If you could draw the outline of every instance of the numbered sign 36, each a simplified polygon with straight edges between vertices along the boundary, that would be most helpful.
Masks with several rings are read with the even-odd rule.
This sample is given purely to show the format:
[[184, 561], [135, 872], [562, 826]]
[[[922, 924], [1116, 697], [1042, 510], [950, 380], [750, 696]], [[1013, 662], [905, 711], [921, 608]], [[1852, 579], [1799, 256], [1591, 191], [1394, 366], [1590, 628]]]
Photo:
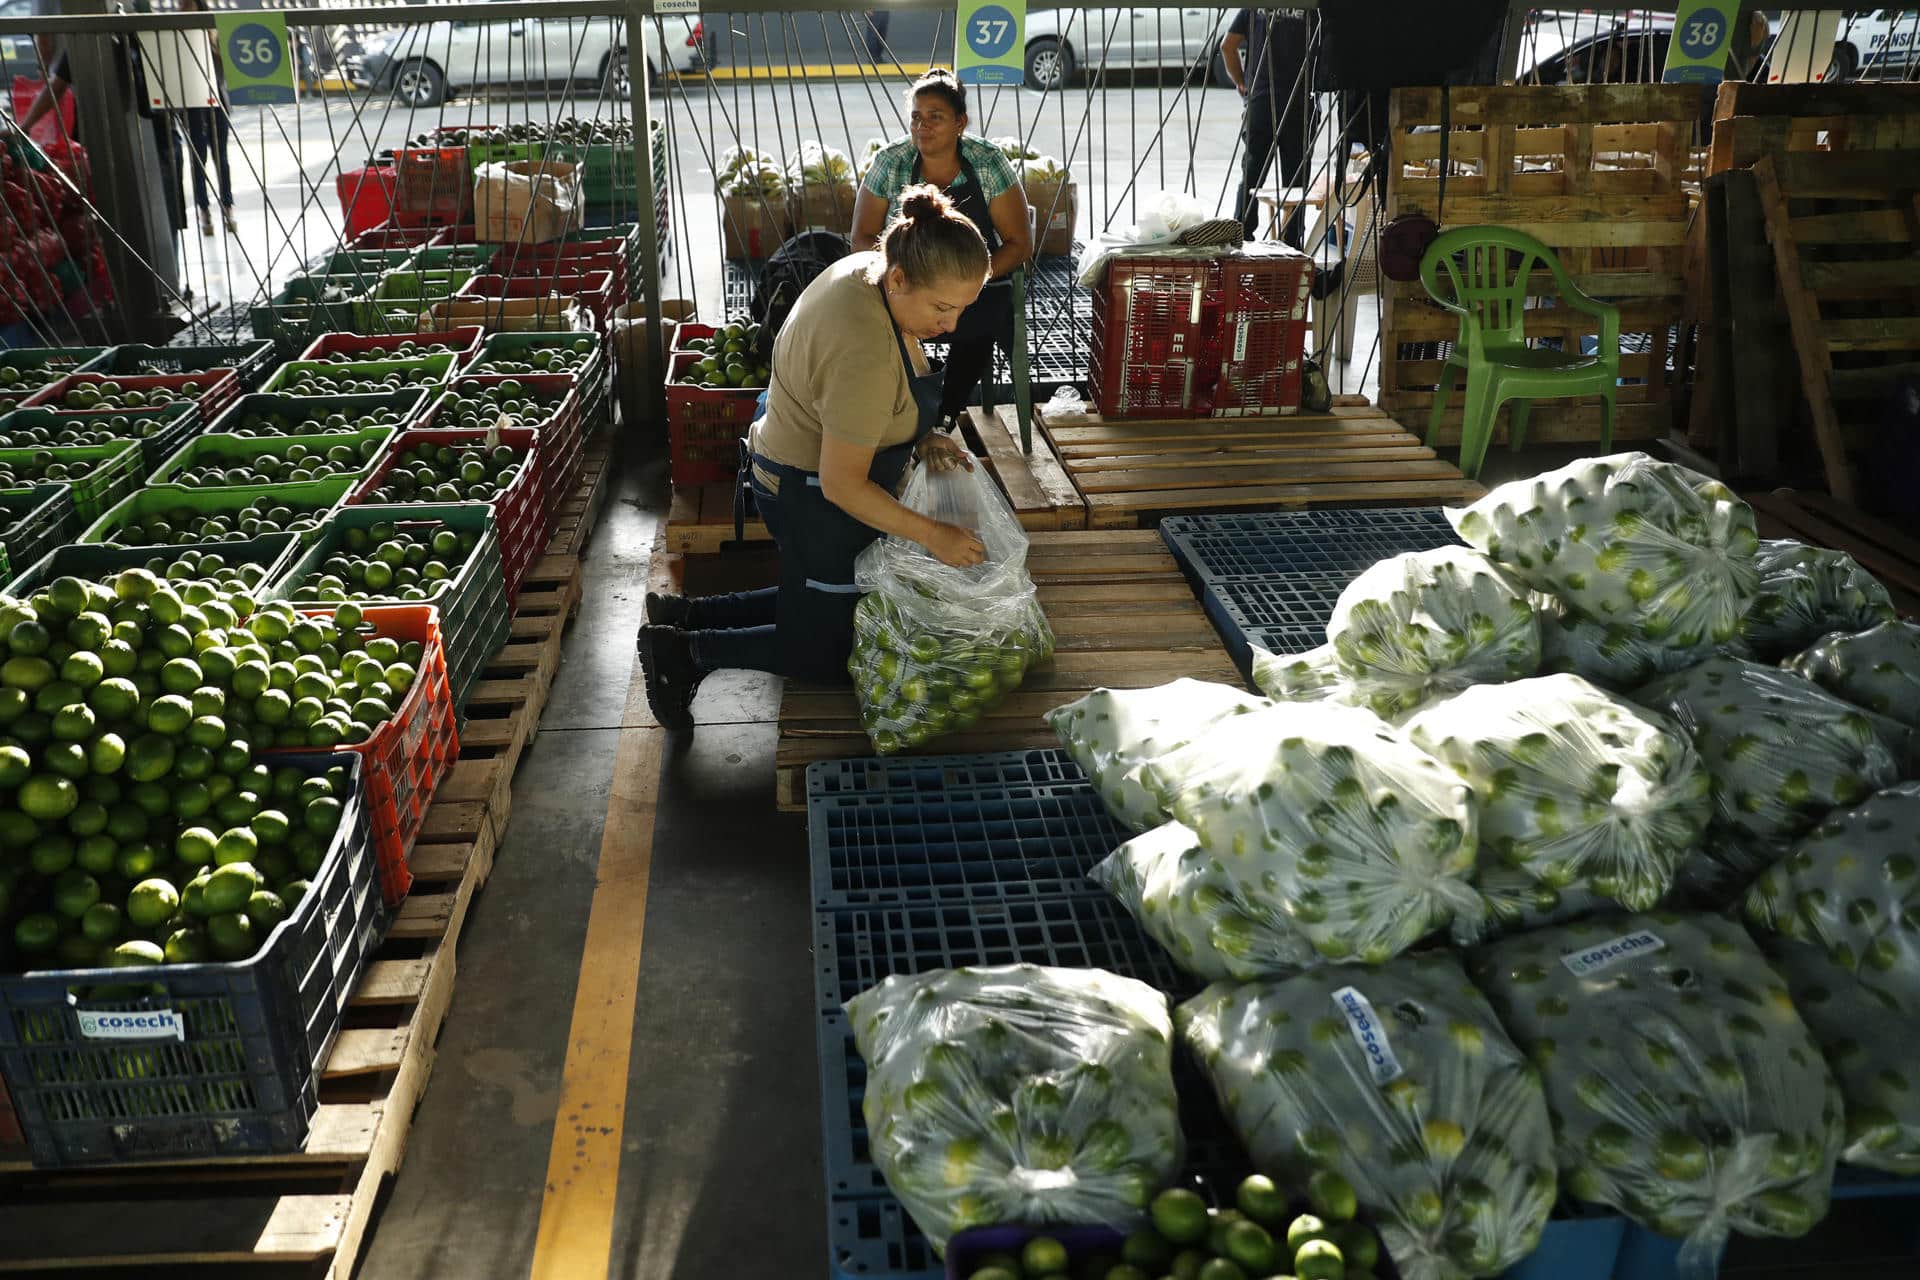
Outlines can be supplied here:
[[1717, 84], [1722, 78], [1729, 53], [1733, 22], [1739, 10], [1738, 0], [1683, 0], [1676, 13], [1674, 30], [1662, 79], [1669, 83]]
[[1024, 24], [1025, 0], [962, 0], [956, 34], [956, 75], [963, 83], [1018, 85], [1023, 77], [1023, 43], [1021, 36]]
[[218, 47], [223, 60], [230, 99], [237, 105], [291, 104], [297, 100], [293, 70], [294, 59], [284, 13], [264, 11], [223, 12], [216, 15]]

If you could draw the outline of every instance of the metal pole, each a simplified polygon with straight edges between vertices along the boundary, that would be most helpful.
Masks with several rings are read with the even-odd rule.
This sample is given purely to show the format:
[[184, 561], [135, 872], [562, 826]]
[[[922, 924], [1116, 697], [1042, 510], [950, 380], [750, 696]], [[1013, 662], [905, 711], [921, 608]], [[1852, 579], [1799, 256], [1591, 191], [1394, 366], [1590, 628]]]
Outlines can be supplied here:
[[[665, 420], [663, 380], [667, 370], [660, 293], [660, 246], [658, 240], [657, 201], [651, 151], [651, 78], [645, 53], [644, 30], [648, 0], [631, 0], [626, 19], [628, 68], [639, 200], [639, 219], [643, 253], [642, 271], [649, 378], [642, 402], [652, 425]], [[663, 50], [666, 37], [662, 29]]]

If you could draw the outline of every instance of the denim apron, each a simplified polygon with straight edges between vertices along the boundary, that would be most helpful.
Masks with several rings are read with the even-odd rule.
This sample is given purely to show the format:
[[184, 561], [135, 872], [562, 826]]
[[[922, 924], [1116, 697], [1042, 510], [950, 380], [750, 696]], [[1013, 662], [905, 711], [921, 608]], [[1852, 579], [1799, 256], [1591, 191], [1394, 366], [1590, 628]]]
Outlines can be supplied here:
[[[1012, 333], [1012, 291], [1010, 278], [989, 280], [977, 299], [962, 312], [951, 335], [951, 340], [961, 342], [1000, 341]], [[958, 156], [963, 180], [945, 190], [956, 211], [967, 217], [981, 232], [990, 254], [998, 250], [1002, 241], [992, 220], [989, 204], [974, 168], [961, 152]], [[909, 185], [923, 182], [921, 158], [916, 155], [909, 178]]]
[[[854, 564], [859, 553], [882, 535], [826, 500], [819, 475], [751, 454], [744, 448], [736, 495], [736, 519], [743, 515], [739, 498], [750, 488], [781, 554], [776, 619], [781, 675], [818, 683], [846, 684], [846, 664], [853, 648], [853, 616], [860, 592], [854, 581]], [[936, 366], [925, 374], [915, 374], [898, 324], [893, 325], [896, 344], [917, 411], [916, 432], [910, 441], [876, 450], [868, 475], [869, 480], [891, 493], [897, 489], [916, 448], [939, 425], [944, 369]], [[778, 478], [778, 494], [767, 491], [753, 476], [754, 467]]]

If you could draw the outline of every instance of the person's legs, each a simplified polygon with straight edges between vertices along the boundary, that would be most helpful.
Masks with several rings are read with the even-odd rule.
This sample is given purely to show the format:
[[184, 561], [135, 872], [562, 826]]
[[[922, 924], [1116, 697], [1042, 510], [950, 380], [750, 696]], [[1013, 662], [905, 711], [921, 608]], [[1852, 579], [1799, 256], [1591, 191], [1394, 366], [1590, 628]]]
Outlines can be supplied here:
[[1243, 132], [1242, 179], [1236, 198], [1234, 217], [1241, 222], [1248, 240], [1260, 239], [1262, 232], [1259, 222], [1258, 193], [1267, 176], [1271, 162], [1276, 123], [1276, 107], [1270, 95], [1264, 94], [1246, 99]]
[[210, 110], [205, 108], [190, 108], [184, 111], [186, 132], [191, 156], [187, 163], [189, 169], [195, 207], [204, 214], [209, 210], [207, 181], [205, 172], [210, 146]]
[[232, 220], [233, 190], [229, 159], [231, 124], [224, 106], [208, 110], [213, 119], [215, 166], [221, 205], [226, 214], [229, 231], [234, 229]]
[[1010, 340], [1012, 288], [1002, 281], [988, 285], [963, 314], [949, 342], [942, 393], [942, 414], [949, 417], [963, 413], [990, 367], [996, 341]]

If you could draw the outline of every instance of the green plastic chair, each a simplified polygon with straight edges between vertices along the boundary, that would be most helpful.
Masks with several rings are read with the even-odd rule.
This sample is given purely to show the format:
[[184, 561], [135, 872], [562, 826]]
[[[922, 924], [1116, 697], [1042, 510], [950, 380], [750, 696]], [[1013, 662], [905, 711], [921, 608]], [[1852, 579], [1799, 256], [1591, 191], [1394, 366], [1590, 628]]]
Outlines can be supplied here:
[[[1011, 290], [1012, 330], [998, 345], [1008, 359], [1009, 375], [1020, 429], [1023, 452], [1031, 454], [1032, 392], [1029, 361], [1026, 306], [1026, 265], [1010, 273]], [[996, 411], [997, 403], [994, 386], [994, 369], [990, 367], [981, 384], [982, 409], [990, 416]]]
[[[1601, 453], [1611, 452], [1620, 357], [1618, 308], [1587, 297], [1575, 285], [1551, 249], [1526, 233], [1500, 226], [1470, 226], [1447, 231], [1436, 238], [1423, 256], [1419, 274], [1424, 287], [1441, 307], [1459, 316], [1459, 334], [1441, 372], [1425, 443], [1433, 448], [1458, 371], [1466, 370], [1466, 386], [1460, 466], [1466, 477], [1478, 476], [1501, 404], [1512, 401], [1511, 445], [1521, 449], [1532, 400], [1600, 395], [1602, 403]], [[1566, 307], [1599, 318], [1602, 326], [1597, 355], [1528, 344], [1525, 331], [1529, 277], [1541, 263], [1553, 273], [1556, 289]]]

